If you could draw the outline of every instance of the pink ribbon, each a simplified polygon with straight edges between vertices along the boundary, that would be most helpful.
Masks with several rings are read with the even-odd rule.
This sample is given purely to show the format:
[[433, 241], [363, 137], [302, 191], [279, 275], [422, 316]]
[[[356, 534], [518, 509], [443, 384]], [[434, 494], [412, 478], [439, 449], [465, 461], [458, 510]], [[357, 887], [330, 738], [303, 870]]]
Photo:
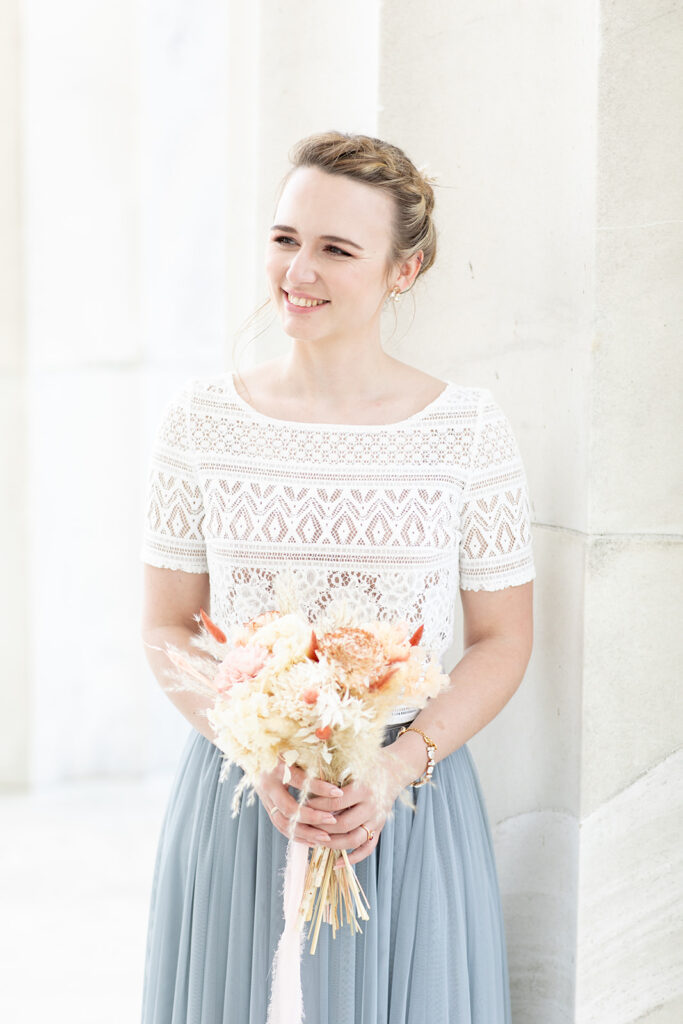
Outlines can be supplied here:
[[304, 930], [299, 913], [308, 862], [308, 845], [289, 838], [284, 880], [283, 902], [285, 925], [273, 960], [271, 993], [266, 1024], [301, 1024], [304, 1016], [301, 982], [301, 959], [304, 942]]

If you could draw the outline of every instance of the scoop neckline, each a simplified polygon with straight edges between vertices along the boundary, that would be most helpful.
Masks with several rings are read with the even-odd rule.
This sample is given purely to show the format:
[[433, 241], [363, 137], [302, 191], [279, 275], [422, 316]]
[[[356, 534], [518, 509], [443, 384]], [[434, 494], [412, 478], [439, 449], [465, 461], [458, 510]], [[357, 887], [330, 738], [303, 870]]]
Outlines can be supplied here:
[[233, 396], [239, 406], [255, 418], [273, 424], [307, 429], [325, 428], [329, 430], [350, 430], [378, 431], [401, 427], [419, 420], [441, 402], [444, 396], [455, 383], [449, 380], [444, 381], [445, 386], [435, 398], [420, 410], [404, 419], [383, 424], [355, 424], [302, 421], [273, 417], [259, 411], [244, 399], [237, 389], [232, 372], [228, 372], [226, 376]]

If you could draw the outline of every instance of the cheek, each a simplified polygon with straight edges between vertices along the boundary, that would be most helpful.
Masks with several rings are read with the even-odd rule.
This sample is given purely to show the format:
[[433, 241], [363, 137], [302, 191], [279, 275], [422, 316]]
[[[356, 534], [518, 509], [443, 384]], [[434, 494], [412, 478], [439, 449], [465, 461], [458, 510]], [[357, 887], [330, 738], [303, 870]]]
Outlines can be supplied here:
[[269, 250], [266, 256], [264, 264], [266, 273], [268, 277], [280, 276], [282, 269], [282, 258], [279, 254]]
[[268, 276], [280, 279], [284, 276], [291, 262], [293, 251], [285, 247], [269, 245], [266, 249], [264, 261], [264, 265], [265, 271]]
[[360, 306], [367, 308], [375, 305], [377, 296], [381, 290], [381, 286], [377, 280], [369, 275], [364, 267], [345, 267], [345, 273], [338, 278], [338, 291], [355, 306]]

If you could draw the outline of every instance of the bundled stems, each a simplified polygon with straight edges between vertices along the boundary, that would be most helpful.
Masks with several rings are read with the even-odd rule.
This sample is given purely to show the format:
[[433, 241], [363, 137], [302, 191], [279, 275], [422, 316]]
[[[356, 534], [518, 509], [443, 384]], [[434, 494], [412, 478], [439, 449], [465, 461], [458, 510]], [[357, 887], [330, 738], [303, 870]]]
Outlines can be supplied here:
[[[339, 852], [317, 845], [312, 851], [305, 880], [304, 889], [299, 911], [301, 924], [311, 922], [307, 937], [313, 936], [310, 951], [312, 955], [316, 951], [320, 925], [323, 920], [331, 925], [334, 938], [345, 917], [353, 932], [362, 931], [357, 919], [368, 921], [369, 903], [345, 850]], [[337, 872], [335, 862], [341, 858], [345, 866]]]

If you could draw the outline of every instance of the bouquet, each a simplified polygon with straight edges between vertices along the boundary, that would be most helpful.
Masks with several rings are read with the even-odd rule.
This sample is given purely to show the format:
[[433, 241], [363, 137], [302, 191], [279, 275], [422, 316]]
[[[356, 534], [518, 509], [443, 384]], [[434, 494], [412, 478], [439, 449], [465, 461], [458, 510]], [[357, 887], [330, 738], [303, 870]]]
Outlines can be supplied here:
[[[214, 699], [206, 714], [224, 757], [220, 779], [224, 781], [233, 763], [244, 771], [232, 797], [232, 814], [237, 815], [244, 790], [252, 804], [260, 776], [284, 762], [284, 783], [290, 780], [290, 766], [296, 764], [304, 770], [307, 780], [318, 777], [341, 787], [352, 780], [373, 787], [377, 804], [387, 812], [387, 779], [381, 770], [383, 736], [393, 708], [402, 702], [419, 709], [451, 683], [437, 662], [419, 644], [424, 627], [412, 631], [404, 621], [388, 622], [352, 611], [343, 590], [312, 623], [300, 610], [293, 576], [283, 571], [272, 581], [278, 607], [224, 633], [202, 609], [195, 617], [200, 631], [191, 643], [210, 657], [195, 657], [168, 644], [165, 650], [175, 667], [180, 689], [191, 689]], [[303, 923], [309, 923], [310, 953], [315, 953], [321, 922], [330, 923], [334, 936], [345, 921], [355, 931], [360, 931], [359, 919], [368, 920], [369, 904], [345, 852], [314, 846], [308, 863], [308, 846], [289, 840], [285, 880], [285, 929], [276, 955], [269, 1021], [281, 1020], [284, 1006], [291, 1020], [301, 1019], [300, 980], [291, 991], [292, 978], [299, 979]], [[298, 796], [300, 805], [308, 798], [306, 785]], [[333, 870], [340, 857], [344, 867]]]

